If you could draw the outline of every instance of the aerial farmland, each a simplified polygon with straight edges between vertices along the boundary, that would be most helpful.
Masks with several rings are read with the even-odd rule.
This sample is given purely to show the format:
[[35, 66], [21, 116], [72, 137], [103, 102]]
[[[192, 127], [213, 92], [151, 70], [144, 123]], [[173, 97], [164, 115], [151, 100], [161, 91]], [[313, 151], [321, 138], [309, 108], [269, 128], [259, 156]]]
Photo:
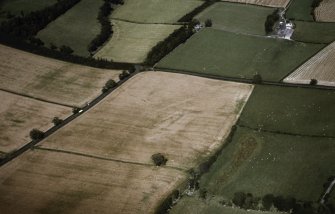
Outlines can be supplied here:
[[335, 65], [335, 25], [334, 0], [58, 0], [0, 0], [0, 139], [0, 214], [60, 213], [169, 214], [335, 214]]

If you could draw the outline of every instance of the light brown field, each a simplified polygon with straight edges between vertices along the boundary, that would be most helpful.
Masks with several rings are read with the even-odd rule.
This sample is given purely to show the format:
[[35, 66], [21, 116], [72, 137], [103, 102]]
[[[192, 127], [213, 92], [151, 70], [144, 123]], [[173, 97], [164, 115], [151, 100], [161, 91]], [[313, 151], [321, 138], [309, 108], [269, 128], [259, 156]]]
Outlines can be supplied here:
[[110, 79], [118, 80], [119, 71], [93, 68], [64, 62], [57, 60], [44, 57], [33, 54], [1, 45], [0, 46], [0, 89], [4, 89], [50, 101], [68, 105], [81, 106], [87, 102], [91, 101], [101, 93], [101, 89], [109, 78]]
[[186, 169], [193, 167], [221, 145], [222, 141], [228, 134], [252, 90], [252, 85], [243, 84], [214, 80], [185, 75], [159, 72], [144, 72], [133, 77], [107, 97], [102, 102], [50, 137], [40, 145], [45, 148], [77, 152], [101, 157], [146, 164], [151, 164], [151, 155], [159, 152], [164, 154], [169, 160], [166, 165]]
[[29, 133], [31, 129], [36, 128], [45, 131], [49, 128], [53, 126], [52, 122], [52, 118], [56, 116], [62, 118], [66, 115], [71, 115], [71, 108], [61, 106], [47, 103], [1, 91], [0, 92], [0, 98], [1, 102], [0, 107], [0, 153], [5, 154], [17, 149], [30, 141]]
[[287, 6], [290, 1], [291, 0], [221, 0], [224, 1], [239, 3], [252, 4], [263, 6], [274, 7], [280, 7], [285, 8]]
[[316, 20], [316, 21], [327, 22], [335, 22], [335, 1], [333, 0], [323, 0], [320, 4], [320, 6], [316, 8], [314, 12]]
[[301, 66], [286, 78], [285, 77], [284, 82], [290, 83], [309, 84], [311, 79], [315, 79], [318, 80], [318, 85], [335, 86], [335, 71], [334, 67], [335, 59], [335, 42], [333, 42]]
[[10, 163], [2, 167], [0, 171], [0, 201], [1, 213], [23, 213], [27, 214], [34, 213], [97, 213], [101, 214], [106, 213], [110, 214], [117, 213], [141, 213], [146, 214], [153, 213], [157, 205], [163, 199], [186, 178], [186, 174], [180, 171], [163, 167], [144, 166], [140, 165], [117, 162], [63, 153], [46, 151], [36, 149], [26, 153]]

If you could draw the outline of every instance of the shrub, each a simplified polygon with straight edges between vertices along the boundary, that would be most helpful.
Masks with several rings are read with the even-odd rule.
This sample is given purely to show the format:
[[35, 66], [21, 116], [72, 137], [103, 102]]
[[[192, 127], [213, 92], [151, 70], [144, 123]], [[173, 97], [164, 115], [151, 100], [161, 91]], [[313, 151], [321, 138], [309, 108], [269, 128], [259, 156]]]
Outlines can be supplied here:
[[164, 155], [160, 154], [162, 153], [157, 153], [153, 155], [152, 154], [151, 158], [156, 166], [158, 166], [165, 165], [168, 159], [165, 158]]
[[30, 138], [33, 140], [40, 140], [44, 138], [44, 134], [45, 134], [44, 132], [37, 129], [32, 129], [30, 132]]
[[205, 22], [205, 27], [211, 27], [212, 25], [212, 20], [211, 19], [207, 19]]
[[63, 120], [57, 117], [54, 117], [52, 121], [56, 127], [57, 126], [60, 125], [63, 121]]
[[244, 204], [246, 199], [246, 194], [242, 192], [236, 192], [234, 195], [233, 202], [236, 206], [243, 207]]
[[111, 79], [110, 79], [104, 84], [106, 85], [102, 88], [102, 92], [104, 93], [108, 91], [109, 89], [113, 88], [117, 85], [115, 81]]
[[73, 107], [72, 111], [73, 113], [74, 114], [80, 113], [79, 112], [81, 109], [78, 107]]
[[119, 75], [119, 79], [122, 80], [126, 78], [131, 74], [127, 73], [129, 72], [125, 70]]
[[311, 79], [310, 81], [310, 85], [317, 85], [318, 81], [315, 79]]
[[274, 201], [274, 195], [270, 194], [268, 194], [264, 196], [262, 200], [262, 203], [265, 210], [269, 210], [271, 207]]
[[263, 82], [262, 78], [260, 74], [255, 74], [253, 77], [252, 83], [253, 82], [255, 84], [261, 84]]

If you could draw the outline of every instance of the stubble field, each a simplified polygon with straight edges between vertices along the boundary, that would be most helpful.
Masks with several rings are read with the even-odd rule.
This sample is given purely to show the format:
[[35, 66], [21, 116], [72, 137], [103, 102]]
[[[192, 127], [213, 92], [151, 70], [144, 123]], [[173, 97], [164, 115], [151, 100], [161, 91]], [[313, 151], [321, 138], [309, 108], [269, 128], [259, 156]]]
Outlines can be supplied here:
[[319, 7], [316, 8], [314, 12], [315, 13], [316, 21], [327, 22], [335, 22], [335, 1], [331, 0], [324, 0], [320, 3]]
[[118, 75], [122, 71], [114, 70], [100, 69], [84, 66], [68, 63], [57, 60], [44, 57], [8, 47], [0, 44], [0, 88], [17, 93], [34, 97], [48, 101], [74, 106], [81, 106], [90, 101], [101, 94], [101, 89], [109, 78], [118, 81]]
[[22, 146], [26, 143], [30, 142], [29, 132], [34, 128], [44, 131], [53, 126], [52, 121], [53, 117], [57, 117], [62, 118], [71, 114], [71, 108], [66, 107], [47, 103], [1, 91], [0, 92], [0, 98], [2, 101], [0, 107], [0, 152], [4, 155], [8, 153], [12, 152]]
[[287, 77], [284, 80], [284, 82], [293, 83], [305, 84], [309, 84], [312, 79], [316, 79], [318, 85], [335, 86], [335, 74], [334, 70], [335, 56], [335, 41], [328, 46], [322, 50]]

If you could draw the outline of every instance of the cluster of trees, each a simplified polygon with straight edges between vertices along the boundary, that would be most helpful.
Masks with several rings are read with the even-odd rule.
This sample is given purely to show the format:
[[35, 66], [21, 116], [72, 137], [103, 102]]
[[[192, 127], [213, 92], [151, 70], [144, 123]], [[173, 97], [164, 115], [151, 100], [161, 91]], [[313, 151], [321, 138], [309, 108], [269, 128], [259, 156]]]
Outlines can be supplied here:
[[100, 34], [95, 37], [91, 42], [88, 47], [88, 51], [91, 53], [97, 50], [97, 48], [101, 46], [104, 42], [108, 40], [113, 32], [111, 23], [109, 19], [109, 17], [112, 11], [112, 9], [111, 5], [114, 4], [124, 4], [123, 0], [104, 0], [104, 4], [100, 7], [100, 10], [98, 16], [98, 21], [99, 21], [101, 25], [101, 29]]
[[276, 22], [279, 21], [280, 16], [279, 18], [278, 10], [275, 10], [272, 14], [268, 15], [265, 23], [265, 30], [267, 34], [273, 32], [273, 27]]
[[259, 197], [255, 197], [250, 193], [236, 192], [232, 201], [235, 205], [241, 207], [239, 208], [248, 209], [258, 210], [260, 209], [268, 211], [275, 208], [279, 211], [285, 212], [289, 212], [293, 214], [334, 214], [334, 209], [332, 205], [322, 206], [316, 203], [308, 202], [299, 202], [293, 197], [275, 196], [271, 194], [266, 195], [261, 198]]
[[32, 12], [28, 14], [22, 16], [18, 16], [2, 22], [0, 27], [0, 31], [20, 38], [28, 39], [32, 37], [37, 34], [37, 32], [44, 28], [47, 25], [61, 15], [80, 1], [81, 0], [58, 0], [57, 3], [44, 9], [37, 11]]
[[206, 0], [203, 4], [196, 8], [192, 11], [185, 15], [177, 21], [180, 22], [191, 22], [194, 17], [208, 7], [216, 2], [218, 0]]
[[197, 21], [193, 21], [187, 25], [185, 25], [180, 28], [176, 30], [171, 34], [164, 40], [160, 42], [155, 46], [152, 49], [148, 54], [146, 59], [144, 63], [147, 65], [153, 65], [165, 56], [170, 52], [176, 47], [182, 43], [184, 43], [188, 38], [192, 36], [194, 32], [193, 29], [195, 25], [199, 24], [199, 22]]

